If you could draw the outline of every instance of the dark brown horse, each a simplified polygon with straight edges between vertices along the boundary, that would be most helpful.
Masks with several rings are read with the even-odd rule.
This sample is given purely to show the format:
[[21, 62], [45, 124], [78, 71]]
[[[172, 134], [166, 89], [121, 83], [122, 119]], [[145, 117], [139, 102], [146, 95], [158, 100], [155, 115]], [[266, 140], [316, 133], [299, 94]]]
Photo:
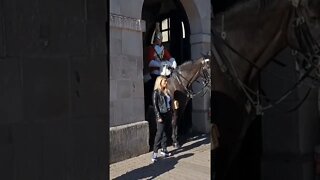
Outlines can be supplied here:
[[[178, 147], [180, 146], [177, 139], [178, 135], [178, 122], [181, 118], [181, 113], [183, 113], [189, 100], [198, 94], [206, 93], [207, 88], [210, 88], [211, 82], [210, 73], [210, 62], [209, 57], [202, 57], [198, 59], [193, 61], [188, 61], [180, 65], [175, 69], [173, 71], [171, 75], [168, 79], [168, 87], [170, 91], [170, 95], [172, 100], [171, 107], [175, 107], [173, 106], [174, 100], [178, 102], [179, 108], [173, 111], [172, 126], [172, 134], [173, 146]], [[151, 93], [153, 88], [153, 84], [150, 80], [145, 85], [145, 95], [146, 115], [149, 122], [149, 126], [152, 126], [154, 119], [150, 114], [153, 114], [152, 108], [147, 108], [151, 105]], [[202, 84], [202, 88], [195, 92], [192, 89], [192, 84], [197, 81]], [[152, 134], [151, 137], [151, 141], [150, 145], [152, 145]]]
[[[275, 56], [286, 47], [294, 49], [301, 53], [306, 57], [306, 63], [309, 65], [299, 81], [303, 81], [307, 76], [312, 75], [316, 77], [316, 73], [319, 67], [319, 53], [320, 27], [320, 0], [314, 0], [248, 0], [246, 1], [239, 1], [231, 7], [223, 12], [216, 14], [212, 21], [212, 34], [213, 70], [214, 74], [213, 79], [213, 90], [212, 95], [213, 111], [212, 115], [219, 128], [221, 140], [219, 149], [215, 155], [215, 165], [216, 177], [218, 180], [225, 179], [233, 179], [232, 175], [236, 165], [234, 161], [240, 148], [249, 126], [251, 125], [254, 119], [261, 116], [265, 109], [273, 106], [272, 104], [267, 107], [262, 106], [261, 101], [261, 94], [259, 94], [259, 73], [271, 60]], [[289, 94], [283, 94], [283, 99]]]

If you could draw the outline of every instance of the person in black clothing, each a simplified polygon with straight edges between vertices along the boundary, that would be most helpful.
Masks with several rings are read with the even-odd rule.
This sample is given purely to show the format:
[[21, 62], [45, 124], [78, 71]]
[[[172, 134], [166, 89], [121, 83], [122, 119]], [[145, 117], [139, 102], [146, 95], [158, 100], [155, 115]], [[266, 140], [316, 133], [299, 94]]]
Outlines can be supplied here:
[[166, 143], [167, 139], [165, 130], [170, 123], [172, 119], [172, 113], [170, 103], [171, 103], [171, 99], [169, 95], [169, 90], [167, 87], [167, 78], [163, 76], [159, 76], [156, 80], [152, 96], [152, 100], [156, 119], [157, 125], [157, 130], [155, 138], [153, 152], [152, 156], [152, 160], [154, 163], [157, 159], [159, 146], [161, 145], [161, 150], [160, 154], [164, 156], [164, 157], [168, 157], [172, 154], [167, 151], [167, 145]]

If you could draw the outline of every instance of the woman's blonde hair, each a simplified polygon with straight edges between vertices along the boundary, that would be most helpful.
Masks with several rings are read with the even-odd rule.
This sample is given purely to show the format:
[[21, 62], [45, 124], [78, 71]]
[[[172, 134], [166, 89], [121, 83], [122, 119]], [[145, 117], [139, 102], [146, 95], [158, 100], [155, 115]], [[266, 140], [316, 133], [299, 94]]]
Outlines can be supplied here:
[[164, 80], [166, 80], [168, 79], [164, 76], [158, 76], [155, 82], [154, 89], [154, 90], [158, 90], [162, 91], [166, 94], [169, 94], [169, 89], [167, 87], [163, 90], [161, 86], [161, 82]]

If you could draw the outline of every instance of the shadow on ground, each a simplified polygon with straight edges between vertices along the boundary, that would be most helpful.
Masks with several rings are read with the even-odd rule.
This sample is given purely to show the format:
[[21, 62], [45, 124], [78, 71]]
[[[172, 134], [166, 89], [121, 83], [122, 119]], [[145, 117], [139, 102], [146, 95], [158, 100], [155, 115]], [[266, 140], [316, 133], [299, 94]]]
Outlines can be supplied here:
[[[203, 134], [199, 135], [196, 135], [189, 138], [180, 144], [182, 144], [182, 146], [180, 148], [172, 150], [173, 155], [178, 154], [182, 152], [184, 152], [200, 146], [202, 145], [209, 144], [210, 142], [210, 140], [208, 136], [209, 135]], [[188, 145], [184, 145], [191, 141], [196, 141], [193, 143]]]
[[[176, 157], [171, 157], [163, 159], [159, 159], [158, 161], [147, 166], [142, 167], [131, 171], [116, 178], [114, 179], [119, 180], [123, 180], [142, 179], [147, 179], [145, 180], [153, 179], [160, 175], [169, 171], [175, 168], [175, 166], [178, 162], [179, 160], [193, 156], [193, 153], [189, 153]], [[150, 156], [150, 160], [151, 162], [151, 158]]]
[[[119, 180], [125, 180], [140, 179], [144, 179], [148, 180], [153, 179], [175, 168], [175, 166], [181, 159], [188, 158], [194, 155], [194, 153], [186, 153], [178, 156], [176, 155], [182, 152], [185, 152], [194, 148], [210, 143], [210, 138], [206, 135], [199, 135], [188, 138], [182, 147], [178, 149], [172, 150], [173, 156], [166, 158], [161, 158], [156, 162], [140, 168], [131, 171], [116, 178], [114, 179]], [[191, 141], [195, 141], [195, 142], [191, 144], [185, 145], [187, 143]], [[150, 162], [151, 160], [151, 153], [150, 155]]]

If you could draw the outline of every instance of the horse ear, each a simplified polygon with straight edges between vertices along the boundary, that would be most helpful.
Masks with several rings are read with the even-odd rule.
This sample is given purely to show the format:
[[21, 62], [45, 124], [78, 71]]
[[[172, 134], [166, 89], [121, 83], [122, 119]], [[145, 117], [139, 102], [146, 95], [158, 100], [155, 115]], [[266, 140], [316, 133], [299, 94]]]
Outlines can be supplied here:
[[211, 51], [207, 51], [209, 52], [207, 54], [201, 53], [204, 59], [210, 59], [211, 55]]

